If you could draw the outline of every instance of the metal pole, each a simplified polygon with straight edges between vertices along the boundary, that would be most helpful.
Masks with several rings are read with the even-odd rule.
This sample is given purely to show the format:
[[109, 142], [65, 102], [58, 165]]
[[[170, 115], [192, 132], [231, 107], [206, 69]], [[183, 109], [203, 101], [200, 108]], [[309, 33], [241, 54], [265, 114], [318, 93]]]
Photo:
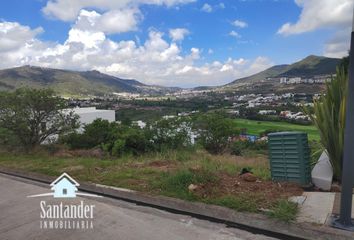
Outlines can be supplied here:
[[354, 180], [354, 148], [352, 145], [354, 141], [354, 8], [353, 11], [353, 21], [351, 37], [351, 41], [349, 57], [349, 73], [348, 92], [347, 96], [346, 117], [346, 123], [344, 137], [344, 145], [342, 175], [342, 182], [341, 199], [340, 214], [339, 218], [333, 221], [333, 226], [339, 228], [347, 230], [354, 231], [354, 225], [351, 218], [352, 206], [352, 199]]

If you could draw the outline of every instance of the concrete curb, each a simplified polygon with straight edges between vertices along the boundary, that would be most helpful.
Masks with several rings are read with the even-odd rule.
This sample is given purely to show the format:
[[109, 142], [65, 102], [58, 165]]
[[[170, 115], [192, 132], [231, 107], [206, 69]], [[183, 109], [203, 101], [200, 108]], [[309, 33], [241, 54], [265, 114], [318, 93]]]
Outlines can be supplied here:
[[[182, 200], [160, 196], [152, 196], [139, 192], [96, 184], [81, 182], [78, 190], [103, 195], [109, 197], [134, 203], [140, 205], [147, 206], [181, 214], [188, 215], [198, 218], [225, 224], [252, 232], [266, 235], [283, 239], [327, 239], [331, 240], [336, 239], [354, 239], [354, 234], [349, 232], [324, 226], [308, 224], [292, 223], [286, 223], [272, 219], [260, 214], [237, 212], [224, 207], [193, 202], [189, 202]], [[28, 180], [37, 182], [41, 185], [50, 183], [56, 178], [36, 173], [32, 173], [0, 167], [0, 173]]]

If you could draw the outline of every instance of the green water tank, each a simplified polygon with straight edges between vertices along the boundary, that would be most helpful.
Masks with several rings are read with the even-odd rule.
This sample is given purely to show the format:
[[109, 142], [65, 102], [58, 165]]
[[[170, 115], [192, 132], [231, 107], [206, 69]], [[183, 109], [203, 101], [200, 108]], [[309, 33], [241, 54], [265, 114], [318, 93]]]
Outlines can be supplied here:
[[284, 181], [295, 182], [305, 186], [309, 184], [311, 180], [310, 167], [310, 150], [308, 144], [308, 140], [307, 133], [299, 132], [279, 132], [275, 133], [268, 134], [269, 156], [270, 160], [271, 174], [272, 180], [280, 181]]

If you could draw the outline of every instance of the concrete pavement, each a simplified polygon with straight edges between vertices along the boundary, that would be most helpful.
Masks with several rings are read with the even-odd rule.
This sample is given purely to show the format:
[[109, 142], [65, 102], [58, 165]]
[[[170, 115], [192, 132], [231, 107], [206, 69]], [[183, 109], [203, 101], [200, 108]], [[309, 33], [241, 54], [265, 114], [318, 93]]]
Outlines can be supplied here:
[[[324, 225], [331, 225], [332, 217], [334, 215], [338, 215], [340, 208], [340, 193], [330, 192], [304, 192], [301, 197], [291, 197], [290, 200], [294, 202], [298, 203], [300, 210], [297, 217], [297, 222], [312, 223]], [[354, 217], [354, 208], [352, 208], [351, 216]], [[354, 206], [354, 194], [353, 199], [352, 206]]]
[[[249, 232], [234, 228], [227, 228], [225, 225], [197, 219], [187, 216], [167, 212], [147, 207], [137, 206], [134, 204], [107, 198], [86, 198], [78, 197], [72, 200], [62, 199], [63, 200], [54, 199], [50, 196], [37, 198], [27, 198], [28, 195], [32, 195], [50, 192], [50, 187], [40, 186], [29, 183], [25, 183], [0, 174], [0, 239], [99, 239], [140, 240], [144, 239], [159, 240], [179, 239], [183, 240], [194, 239], [213, 239], [217, 240], [228, 239], [275, 239], [260, 235], [256, 235]], [[93, 223], [93, 229], [40, 229], [40, 215], [41, 211], [40, 204], [40, 200], [45, 200], [48, 204], [61, 202], [66, 203], [78, 203], [83, 200], [87, 204], [95, 204], [95, 209]]]

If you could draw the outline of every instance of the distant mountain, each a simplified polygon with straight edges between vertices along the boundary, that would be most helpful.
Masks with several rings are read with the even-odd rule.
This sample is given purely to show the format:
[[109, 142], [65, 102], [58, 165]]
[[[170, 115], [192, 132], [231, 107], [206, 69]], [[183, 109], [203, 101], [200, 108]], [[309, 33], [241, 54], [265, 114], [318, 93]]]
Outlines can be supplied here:
[[36, 88], [49, 87], [53, 89], [60, 94], [66, 96], [85, 96], [94, 95], [96, 96], [118, 92], [140, 93], [159, 94], [175, 91], [175, 88], [168, 88], [157, 86], [146, 85], [136, 80], [128, 79], [123, 79], [105, 74], [98, 71], [74, 71], [39, 67], [33, 66], [24, 66], [8, 69], [0, 70], [0, 90], [11, 90], [22, 87], [32, 87]]
[[301, 77], [311, 77], [315, 75], [332, 74], [336, 73], [336, 68], [340, 61], [340, 59], [334, 58], [330, 58], [318, 56], [310, 55], [304, 59], [288, 66], [283, 73], [279, 74], [279, 76], [292, 77], [300, 76]]
[[289, 65], [277, 65], [263, 71], [253, 75], [239, 79], [235, 80], [232, 82], [228, 84], [225, 85], [230, 86], [231, 86], [235, 84], [246, 83], [254, 83], [259, 82], [266, 79], [271, 77], [275, 77], [284, 72], [285, 72]]
[[230, 89], [248, 92], [252, 91], [259, 92], [280, 92], [284, 91], [305, 92], [317, 92], [323, 88], [316, 85], [307, 85], [307, 88], [304, 88], [303, 84], [299, 84], [296, 86], [286, 86], [278, 84], [280, 82], [274, 79], [282, 77], [304, 77], [302, 78], [312, 77], [316, 75], [333, 74], [336, 72], [336, 68], [340, 62], [341, 59], [310, 55], [302, 60], [289, 65], [277, 65], [258, 73], [247, 77], [235, 80], [230, 83], [220, 87], [223, 89]]
[[[9, 69], [0, 70], [0, 91], [7, 91], [22, 87], [32, 87], [36, 88], [49, 87], [64, 96], [97, 96], [122, 92], [163, 95], [164, 94], [178, 91], [182, 88], [147, 85], [133, 79], [123, 79], [105, 74], [98, 71], [75, 71], [47, 68], [32, 66], [23, 66]], [[306, 92], [313, 93], [321, 91], [324, 87], [318, 84], [315, 85], [303, 84], [290, 85], [280, 84], [277, 78], [284, 77], [311, 77], [315, 75], [332, 74], [336, 72], [336, 67], [339, 63], [341, 59], [323, 57], [311, 55], [300, 61], [289, 65], [277, 65], [256, 74], [236, 80], [223, 86], [215, 87], [200, 86], [192, 89], [197, 91], [212, 90], [229, 90], [247, 93], [294, 92]]]

